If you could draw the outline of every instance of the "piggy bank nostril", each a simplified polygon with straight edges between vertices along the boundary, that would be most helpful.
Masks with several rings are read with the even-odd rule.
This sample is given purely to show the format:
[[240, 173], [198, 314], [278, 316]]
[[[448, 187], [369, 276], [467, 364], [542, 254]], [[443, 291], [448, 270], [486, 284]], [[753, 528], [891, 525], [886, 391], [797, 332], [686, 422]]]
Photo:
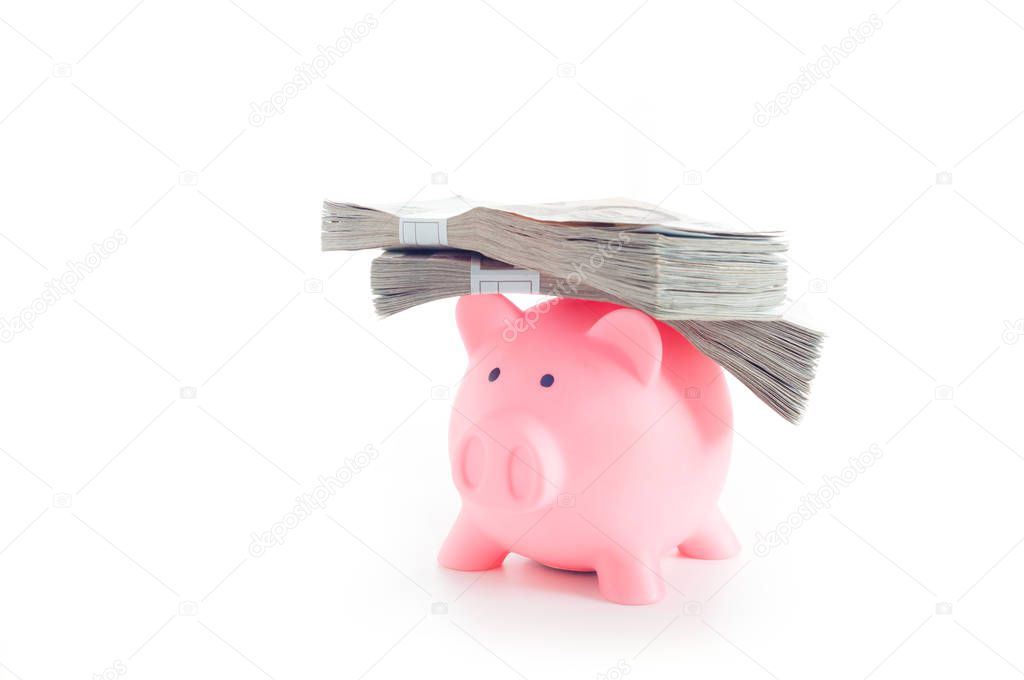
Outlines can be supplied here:
[[460, 463], [456, 471], [463, 485], [468, 489], [472, 489], [478, 486], [483, 478], [486, 461], [483, 443], [476, 437], [472, 437], [464, 444]]
[[520, 501], [529, 499], [538, 490], [540, 475], [536, 458], [530, 451], [522, 447], [517, 447], [511, 451], [508, 460], [508, 483], [510, 495], [515, 499]]

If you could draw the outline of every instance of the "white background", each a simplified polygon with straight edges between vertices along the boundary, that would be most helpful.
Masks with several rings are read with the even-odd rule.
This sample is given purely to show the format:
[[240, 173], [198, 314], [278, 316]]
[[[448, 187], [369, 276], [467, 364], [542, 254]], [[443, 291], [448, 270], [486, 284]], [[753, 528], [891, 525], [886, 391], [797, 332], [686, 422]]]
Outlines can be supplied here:
[[[0, 345], [0, 677], [276, 678], [437, 676], [554, 678], [647, 677], [1014, 677], [1023, 673], [1024, 441], [1021, 418], [1024, 108], [1024, 10], [1010, 1], [763, 3], [412, 1], [295, 3], [126, 1], [111, 3], [4, 3], [0, 8], [0, 316], [16, 318], [74, 263], [119, 230], [127, 240], [58, 300], [40, 303], [29, 328]], [[459, 381], [465, 360], [448, 300], [378, 322], [370, 304], [368, 273], [372, 253], [319, 253], [321, 199], [400, 201], [452, 195], [522, 202], [625, 194], [722, 223], [787, 229], [792, 241], [790, 316], [830, 334], [810, 410], [800, 427], [789, 426], [734, 382], [737, 438], [723, 506], [745, 549], [722, 563], [666, 557], [667, 599], [652, 607], [622, 607], [601, 600], [593, 576], [557, 572], [515, 557], [484, 577], [441, 570], [434, 557], [459, 506], [446, 463], [447, 400], [430, 398]], [[306, 494], [366, 446], [380, 454], [260, 558], [249, 553], [252, 533], [268, 531]], [[276, 114], [253, 126], [250, 112], [368, 14], [375, 27]], [[753, 548], [854, 457], [875, 445], [883, 453], [825, 508], [795, 521], [788, 542], [760, 556]], [[753, 114], [874, 14], [882, 26], [792, 101], [786, 113], [757, 126]]]

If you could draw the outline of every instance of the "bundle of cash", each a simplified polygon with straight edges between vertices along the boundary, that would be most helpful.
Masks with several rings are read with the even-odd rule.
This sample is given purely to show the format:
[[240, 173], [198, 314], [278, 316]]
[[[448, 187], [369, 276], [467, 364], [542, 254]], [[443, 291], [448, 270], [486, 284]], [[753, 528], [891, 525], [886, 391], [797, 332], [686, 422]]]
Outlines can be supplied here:
[[388, 249], [373, 261], [371, 277], [376, 311], [383, 317], [435, 300], [468, 294], [523, 293], [604, 301], [638, 309], [680, 331], [694, 346], [721, 365], [787, 421], [796, 422], [804, 412], [824, 335], [778, 317], [786, 286], [785, 243], [780, 233], [727, 230], [629, 199], [521, 205], [473, 205], [458, 197], [450, 201], [371, 207], [351, 203], [325, 202], [322, 223], [322, 250]]
[[680, 216], [650, 205], [623, 199], [518, 206], [474, 205], [462, 202], [416, 204], [387, 208], [325, 201], [322, 223], [322, 250], [355, 250], [367, 248], [453, 248], [477, 252], [499, 261], [563, 278], [583, 276], [591, 286], [658, 319], [760, 319], [776, 317], [786, 290], [786, 244], [778, 232], [730, 231]]
[[[823, 338], [821, 333], [781, 319], [762, 320], [672, 320], [664, 322], [680, 332], [699, 350], [720, 364], [770, 407], [790, 422], [797, 422], [805, 409]], [[372, 262], [371, 277], [375, 309], [383, 317], [435, 300], [462, 295], [492, 293], [527, 293], [602, 301], [625, 304], [619, 300], [579, 280], [554, 277], [545, 273], [522, 269], [470, 252], [447, 250], [384, 251]]]

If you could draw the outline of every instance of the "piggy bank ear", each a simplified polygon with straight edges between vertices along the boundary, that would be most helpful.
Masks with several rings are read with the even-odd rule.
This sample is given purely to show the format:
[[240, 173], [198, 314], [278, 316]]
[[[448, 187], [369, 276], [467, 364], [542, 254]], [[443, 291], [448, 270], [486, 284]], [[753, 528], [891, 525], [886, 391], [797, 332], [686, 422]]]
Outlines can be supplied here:
[[604, 349], [608, 350], [612, 358], [634, 374], [642, 383], [647, 384], [658, 374], [663, 354], [663, 348], [660, 332], [655, 322], [647, 315], [637, 310], [621, 308], [604, 315], [587, 331], [587, 337], [595, 341]]
[[500, 340], [504, 334], [510, 333], [509, 328], [514, 328], [515, 321], [523, 317], [522, 311], [501, 294], [479, 294], [462, 296], [456, 305], [456, 321], [465, 346], [469, 354], [475, 353], [480, 347], [492, 345]]

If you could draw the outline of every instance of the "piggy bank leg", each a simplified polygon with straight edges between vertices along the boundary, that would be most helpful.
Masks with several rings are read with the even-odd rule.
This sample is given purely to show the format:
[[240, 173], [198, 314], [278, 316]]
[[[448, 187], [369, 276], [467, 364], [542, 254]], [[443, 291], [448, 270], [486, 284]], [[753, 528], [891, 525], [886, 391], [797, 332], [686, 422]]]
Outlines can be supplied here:
[[479, 571], [492, 569], [500, 566], [507, 555], [508, 551], [478, 529], [464, 514], [460, 513], [442, 547], [438, 557], [439, 562], [447, 568], [463, 571]]
[[724, 518], [719, 509], [715, 508], [701, 527], [685, 541], [678, 546], [679, 552], [685, 556], [700, 559], [725, 559], [735, 556], [740, 550], [739, 542]]
[[599, 592], [608, 600], [621, 604], [636, 605], [649, 604], [659, 601], [664, 595], [665, 590], [658, 560], [652, 559], [645, 562], [630, 555], [623, 554], [609, 557], [599, 562], [596, 568]]

